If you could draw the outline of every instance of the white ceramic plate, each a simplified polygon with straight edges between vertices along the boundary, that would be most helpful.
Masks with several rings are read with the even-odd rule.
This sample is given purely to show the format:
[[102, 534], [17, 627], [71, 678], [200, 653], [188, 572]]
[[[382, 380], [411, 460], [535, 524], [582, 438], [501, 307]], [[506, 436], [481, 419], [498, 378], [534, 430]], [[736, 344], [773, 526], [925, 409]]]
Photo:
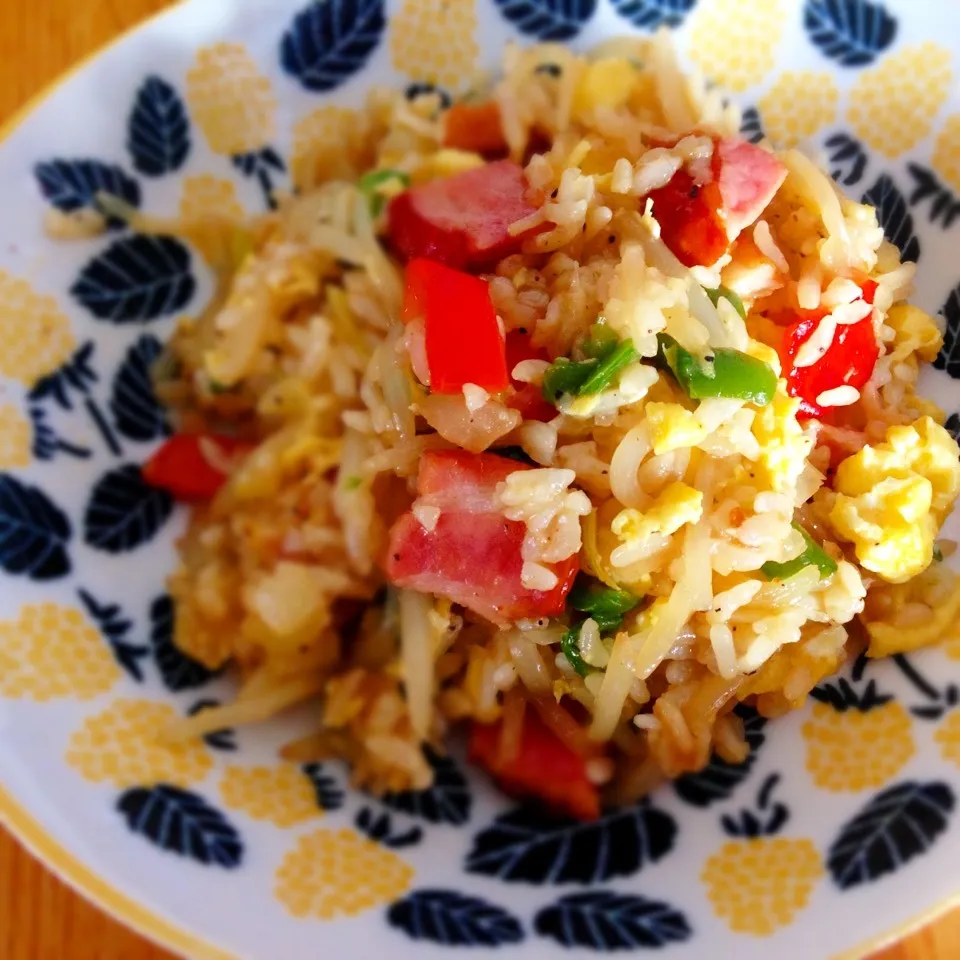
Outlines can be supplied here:
[[[321, 955], [424, 957], [459, 951], [535, 956], [662, 948], [671, 957], [810, 958], [858, 955], [960, 895], [958, 809], [960, 642], [832, 684], [808, 711], [772, 723], [748, 720], [753, 756], [742, 769], [717, 763], [633, 808], [610, 811], [597, 824], [550, 823], [513, 806], [455, 760], [440, 762], [433, 791], [378, 800], [349, 791], [338, 766], [277, 766], [274, 750], [289, 732], [274, 726], [220, 734], [174, 754], [151, 744], [148, 734], [167, 718], [226, 695], [225, 683], [176, 653], [163, 584], [183, 517], [163, 494], [145, 487], [137, 468], [167, 429], [145, 373], [177, 317], [198, 313], [212, 288], [201, 250], [117, 228], [93, 240], [53, 244], [41, 228], [48, 204], [69, 211], [101, 187], [156, 215], [226, 203], [261, 210], [270, 189], [286, 184], [304, 129], [339, 136], [369, 85], [431, 83], [456, 90], [481, 66], [493, 67], [506, 40], [561, 39], [582, 47], [626, 31], [678, 25], [681, 53], [743, 99], [748, 135], [819, 142], [845, 188], [876, 203], [889, 238], [919, 264], [918, 304], [947, 316], [947, 346], [936, 365], [959, 377], [960, 236], [960, 9], [955, 4], [856, 0], [288, 0], [189, 0], [109, 48], [58, 86], [7, 135], [0, 150], [0, 776], [0, 815], [53, 868], [123, 920], [190, 957], [304, 960]], [[958, 392], [944, 373], [929, 375], [927, 389], [949, 413], [960, 409]]]

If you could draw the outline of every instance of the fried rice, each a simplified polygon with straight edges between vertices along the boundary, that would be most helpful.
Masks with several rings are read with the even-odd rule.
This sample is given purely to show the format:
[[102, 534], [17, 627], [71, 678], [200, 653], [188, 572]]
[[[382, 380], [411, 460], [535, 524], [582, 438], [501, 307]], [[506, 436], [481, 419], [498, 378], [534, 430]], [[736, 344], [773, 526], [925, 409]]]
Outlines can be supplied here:
[[[873, 209], [845, 198], [810, 155], [740, 142], [738, 111], [698, 78], [682, 75], [667, 36], [611, 41], [583, 57], [556, 43], [505, 50], [502, 75], [451, 106], [436, 92], [373, 91], [342, 143], [317, 142], [298, 168], [296, 190], [257, 219], [167, 223], [126, 211], [141, 230], [177, 231], [205, 252], [219, 282], [205, 315], [180, 324], [156, 370], [157, 389], [196, 459], [146, 474], [193, 503], [171, 582], [179, 649], [210, 668], [232, 667], [240, 681], [235, 701], [185, 718], [164, 734], [174, 740], [263, 719], [307, 701], [315, 729], [283, 750], [289, 760], [344, 759], [358, 785], [376, 792], [426, 787], [433, 776], [423, 748], [442, 750], [453, 728], [470, 727], [474, 756], [509, 788], [587, 817], [597, 808], [513, 772], [532, 730], [559, 743], [573, 767], [546, 761], [538, 779], [582, 779], [606, 802], [625, 802], [718, 756], [733, 764], [747, 757], [740, 703], [770, 718], [801, 706], [814, 686], [853, 656], [885, 656], [938, 641], [956, 620], [960, 591], [942, 559], [954, 546], [936, 538], [960, 488], [958, 450], [935, 406], [915, 393], [920, 366], [934, 359], [943, 340], [932, 318], [907, 303], [915, 270], [883, 236]], [[433, 184], [486, 175], [522, 168], [523, 215], [509, 222], [488, 261], [455, 262], [457, 273], [477, 276], [508, 353], [520, 337], [525, 349], [498, 390], [450, 373], [480, 362], [466, 299], [452, 298], [440, 312], [409, 292], [422, 231], [400, 239], [399, 214]], [[754, 189], [752, 165], [775, 172], [773, 190], [735, 226], [729, 190]], [[724, 232], [718, 253], [698, 260], [696, 246], [719, 223]], [[442, 246], [461, 226], [443, 226], [425, 258], [451, 261]], [[722, 204], [705, 221], [699, 203], [719, 179]], [[584, 379], [614, 361], [621, 364], [597, 389], [583, 390]], [[724, 388], [721, 360], [751, 384]], [[438, 322], [454, 352], [441, 371]], [[856, 333], [866, 345], [830, 367]], [[688, 188], [674, 208], [667, 192], [683, 178]], [[512, 530], [507, 558], [497, 537]]]

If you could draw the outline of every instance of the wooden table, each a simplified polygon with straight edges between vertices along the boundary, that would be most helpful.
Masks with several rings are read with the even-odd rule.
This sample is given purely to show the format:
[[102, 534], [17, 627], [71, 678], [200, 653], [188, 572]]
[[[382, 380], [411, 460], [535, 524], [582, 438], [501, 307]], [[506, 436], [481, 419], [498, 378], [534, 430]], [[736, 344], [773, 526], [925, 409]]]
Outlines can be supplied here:
[[[9, 835], [0, 830], [0, 959], [5, 960], [173, 960], [170, 954], [153, 946], [110, 919], [68, 889], [21, 849]], [[0, 122], [76, 61], [137, 22], [169, 5], [172, 0], [2, 0], [3, 11], [0, 15]], [[876, 956], [873, 960], [952, 960], [960, 954], [960, 909]]]

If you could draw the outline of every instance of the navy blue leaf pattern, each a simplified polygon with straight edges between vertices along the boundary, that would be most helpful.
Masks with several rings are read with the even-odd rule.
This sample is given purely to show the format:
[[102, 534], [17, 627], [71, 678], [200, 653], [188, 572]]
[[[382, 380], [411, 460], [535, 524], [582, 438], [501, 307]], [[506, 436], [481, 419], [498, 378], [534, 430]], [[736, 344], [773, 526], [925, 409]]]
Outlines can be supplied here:
[[[225, 728], [205, 734], [202, 738], [207, 745], [214, 749], [225, 751], [237, 751], [236, 734], [234, 728]], [[220, 706], [220, 701], [209, 698], [202, 698], [193, 704], [187, 711], [187, 716], [193, 716], [204, 710]]]
[[371, 840], [392, 848], [397, 849], [417, 844], [422, 840], [423, 834], [421, 827], [413, 827], [403, 832], [394, 832], [393, 825], [390, 815], [386, 813], [376, 814], [368, 807], [364, 807], [358, 813], [355, 820], [356, 827]]
[[455, 891], [439, 889], [416, 890], [392, 904], [387, 913], [388, 923], [402, 930], [414, 940], [427, 940], [446, 946], [480, 946], [493, 947], [521, 942], [524, 936], [520, 922], [502, 907]]
[[735, 710], [743, 721], [745, 738], [750, 748], [750, 752], [742, 764], [732, 764], [715, 755], [701, 771], [684, 776], [675, 781], [674, 786], [679, 796], [692, 805], [703, 807], [720, 800], [729, 798], [737, 786], [749, 775], [756, 758], [756, 753], [763, 744], [765, 739], [763, 731], [766, 720], [751, 708], [740, 705]]
[[122, 323], [151, 320], [170, 315], [184, 308], [195, 292], [196, 284], [192, 274], [190, 253], [178, 239], [165, 236], [135, 235], [118, 240], [86, 265], [70, 291], [73, 297], [97, 318]]
[[114, 378], [110, 406], [118, 431], [126, 438], [138, 441], [156, 440], [170, 433], [164, 409], [156, 397], [150, 370], [164, 349], [161, 342], [151, 334], [143, 334], [128, 351]]
[[31, 453], [38, 460], [52, 460], [59, 452], [81, 459], [88, 459], [92, 453], [89, 448], [70, 442], [57, 435], [56, 431], [47, 421], [46, 410], [38, 404], [30, 404], [27, 410], [32, 430]]
[[931, 200], [929, 215], [930, 223], [939, 224], [944, 229], [948, 229], [960, 214], [960, 201], [949, 188], [943, 185], [933, 170], [915, 163], [908, 163], [907, 169], [914, 182], [914, 187], [909, 197], [909, 203], [914, 206], [926, 200]]
[[597, 5], [596, 0], [494, 0], [503, 16], [525, 35], [543, 41], [560, 41], [572, 39], [593, 16]]
[[953, 379], [960, 379], [960, 283], [950, 293], [940, 311], [944, 318], [944, 343], [938, 355], [934, 361], [934, 368], [946, 371]]
[[129, 464], [112, 470], [102, 476], [95, 485], [86, 508], [84, 520], [84, 538], [86, 543], [97, 549], [113, 553], [130, 551], [151, 540], [169, 517], [173, 509], [173, 501], [168, 493], [150, 486], [144, 479], [138, 466]]
[[315, 791], [318, 807], [329, 812], [336, 811], [342, 807], [345, 799], [344, 791], [340, 788], [332, 776], [326, 773], [320, 763], [310, 763], [303, 766], [303, 771], [310, 781]]
[[740, 133], [744, 138], [753, 143], [758, 143], [764, 139], [765, 135], [760, 114], [756, 107], [748, 107], [743, 112], [741, 122]]
[[886, 11], [882, 4], [865, 0], [807, 0], [804, 9], [804, 25], [813, 44], [827, 57], [835, 60], [844, 66], [856, 67], [871, 63], [877, 55], [893, 43], [897, 30], [896, 20]]
[[150, 640], [155, 661], [165, 686], [173, 692], [196, 688], [205, 685], [217, 674], [180, 650], [174, 642], [174, 604], [170, 595], [164, 594], [154, 600], [150, 608]]
[[234, 826], [220, 811], [213, 807], [201, 796], [172, 785], [161, 784], [153, 786], [128, 789], [118, 799], [117, 808], [124, 817], [130, 830], [142, 836], [161, 849], [184, 856], [206, 865], [215, 865], [230, 869], [240, 866], [244, 850], [242, 839]]
[[950, 433], [954, 440], [960, 442], [960, 413], [954, 412], [948, 417], [944, 425], [946, 430]]
[[907, 781], [886, 789], [872, 798], [859, 813], [843, 826], [828, 852], [828, 866], [835, 882], [841, 889], [847, 889], [876, 879], [899, 868], [928, 849], [945, 830], [955, 803], [953, 789], [945, 783]]
[[661, 26], [676, 27], [682, 23], [685, 16], [695, 7], [696, 0], [612, 0], [612, 4], [617, 13], [636, 27], [654, 31]]
[[174, 172], [184, 164], [190, 149], [189, 121], [186, 109], [178, 93], [169, 83], [157, 76], [149, 76], [138, 90], [128, 121], [127, 147], [135, 167], [142, 174], [155, 177]]
[[98, 377], [91, 364], [96, 344], [91, 340], [84, 343], [77, 349], [69, 360], [54, 372], [38, 380], [29, 392], [28, 397], [32, 401], [41, 401], [49, 399], [65, 410], [73, 410], [73, 405], [71, 394], [75, 392], [81, 395], [87, 395], [90, 385], [98, 381]]
[[469, 818], [472, 800], [468, 782], [452, 759], [428, 752], [427, 758], [434, 770], [434, 782], [428, 789], [420, 791], [407, 791], [384, 795], [383, 802], [392, 809], [422, 818], [433, 823], [448, 823], [454, 825], [463, 825]]
[[677, 827], [671, 816], [644, 801], [636, 806], [610, 810], [595, 822], [582, 822], [567, 818], [550, 818], [540, 809], [530, 806], [519, 807], [497, 817], [494, 824], [476, 835], [465, 868], [470, 872], [494, 876], [510, 882], [549, 883], [598, 883], [615, 877], [632, 875], [648, 863], [661, 859], [673, 846]]
[[[140, 185], [117, 165], [109, 165], [94, 159], [56, 159], [49, 161], [37, 163], [34, 169], [35, 176], [45, 198], [58, 209], [68, 213], [81, 208], [95, 207], [95, 197], [98, 192], [113, 195], [133, 207], [139, 207], [141, 199]], [[111, 216], [106, 223], [111, 228], [123, 227], [123, 221]]]
[[827, 139], [825, 143], [830, 171], [832, 178], [843, 186], [851, 186], [862, 180], [868, 159], [867, 152], [859, 141], [851, 135], [842, 132], [833, 135]]
[[39, 488], [25, 485], [9, 474], [0, 474], [0, 565], [7, 573], [15, 575], [24, 574], [32, 580], [45, 581], [63, 577], [71, 571], [71, 564], [66, 547], [71, 535], [71, 524], [61, 509]]
[[550, 937], [566, 947], [584, 947], [599, 951], [628, 950], [643, 948], [657, 948], [689, 939], [692, 934], [691, 926], [683, 913], [668, 904], [632, 894], [623, 894], [608, 889], [567, 895], [538, 913], [533, 924], [540, 935]]
[[77, 594], [91, 618], [96, 622], [101, 632], [107, 641], [117, 662], [131, 678], [138, 682], [142, 682], [144, 678], [140, 662], [149, 652], [146, 647], [131, 643], [127, 639], [133, 622], [124, 616], [119, 605], [99, 602], [86, 590], [80, 589]]
[[319, 92], [334, 89], [363, 67], [381, 39], [385, 25], [384, 0], [324, 0], [324, 2], [312, 2], [296, 16], [281, 40], [280, 59], [283, 69], [309, 91]]
[[862, 202], [876, 207], [878, 221], [888, 240], [899, 248], [903, 261], [917, 261], [920, 256], [920, 243], [914, 232], [913, 220], [903, 196], [892, 180], [887, 174], [882, 174], [876, 182], [862, 197]]

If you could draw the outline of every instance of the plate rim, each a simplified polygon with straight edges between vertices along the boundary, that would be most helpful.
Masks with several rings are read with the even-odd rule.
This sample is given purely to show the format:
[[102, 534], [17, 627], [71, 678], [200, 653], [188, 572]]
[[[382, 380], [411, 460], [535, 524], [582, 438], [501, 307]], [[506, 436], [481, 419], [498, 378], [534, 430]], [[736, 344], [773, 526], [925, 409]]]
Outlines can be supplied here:
[[[81, 897], [114, 920], [160, 947], [188, 960], [240, 960], [239, 956], [224, 949], [194, 932], [167, 919], [161, 914], [111, 884], [47, 831], [15, 797], [0, 777], [0, 825], [36, 860]], [[44, 84], [0, 124], [0, 149], [4, 148], [17, 131], [62, 88], [103, 56], [141, 32], [149, 30], [165, 19], [201, 0], [169, 0], [167, 5], [121, 30], [108, 40], [89, 51]], [[862, 960], [872, 953], [906, 937], [960, 906], [960, 886], [959, 882], [955, 891], [896, 926], [824, 960]]]

